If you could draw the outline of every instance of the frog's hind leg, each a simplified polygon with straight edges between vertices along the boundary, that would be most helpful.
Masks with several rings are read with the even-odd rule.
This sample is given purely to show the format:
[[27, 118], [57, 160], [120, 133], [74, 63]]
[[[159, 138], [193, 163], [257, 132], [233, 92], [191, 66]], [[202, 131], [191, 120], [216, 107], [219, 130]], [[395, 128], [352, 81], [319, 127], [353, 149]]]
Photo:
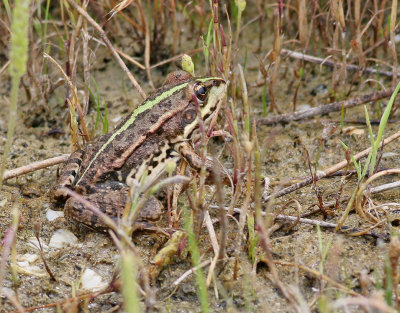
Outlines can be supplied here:
[[69, 158], [67, 162], [62, 170], [61, 174], [55, 186], [51, 191], [51, 197], [55, 200], [59, 201], [60, 200], [64, 200], [67, 198], [67, 194], [65, 193], [65, 189], [73, 186], [75, 179], [81, 165], [83, 153], [83, 150], [79, 150], [72, 153]]
[[[80, 196], [85, 200], [89, 202], [116, 223], [121, 219], [127, 202], [128, 202], [128, 188], [123, 188], [118, 190], [109, 190], [102, 192], [99, 189], [96, 193]], [[90, 227], [102, 230], [109, 228], [102, 218], [87, 207], [84, 202], [74, 198], [69, 198], [66, 202], [64, 209], [66, 217], [73, 219]], [[163, 210], [163, 207], [159, 200], [154, 197], [150, 197], [146, 202], [144, 206], [139, 213], [137, 220], [140, 221], [151, 221], [159, 219]]]
[[100, 216], [89, 209], [85, 202], [87, 201], [101, 212], [106, 215], [114, 221], [117, 221], [122, 215], [127, 201], [128, 191], [120, 190], [116, 191], [112, 190], [107, 190], [107, 192], [101, 192], [100, 189], [97, 193], [86, 195], [81, 195], [81, 199], [77, 198], [70, 198], [66, 201], [64, 209], [65, 216], [91, 227], [98, 229], [105, 229], [109, 227]]

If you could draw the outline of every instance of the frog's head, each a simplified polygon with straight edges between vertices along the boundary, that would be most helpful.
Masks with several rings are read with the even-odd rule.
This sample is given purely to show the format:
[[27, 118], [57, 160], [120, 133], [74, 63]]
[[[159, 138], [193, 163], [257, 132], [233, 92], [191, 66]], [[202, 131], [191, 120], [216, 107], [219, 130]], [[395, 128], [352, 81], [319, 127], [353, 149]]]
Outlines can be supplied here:
[[216, 112], [217, 107], [224, 97], [226, 90], [226, 83], [223, 79], [216, 77], [207, 77], [205, 78], [194, 78], [192, 82], [188, 86], [191, 95], [191, 99], [188, 106], [182, 113], [182, 118], [181, 122], [184, 129], [183, 137], [186, 139], [193, 139], [194, 131], [199, 127], [199, 116], [207, 126]]

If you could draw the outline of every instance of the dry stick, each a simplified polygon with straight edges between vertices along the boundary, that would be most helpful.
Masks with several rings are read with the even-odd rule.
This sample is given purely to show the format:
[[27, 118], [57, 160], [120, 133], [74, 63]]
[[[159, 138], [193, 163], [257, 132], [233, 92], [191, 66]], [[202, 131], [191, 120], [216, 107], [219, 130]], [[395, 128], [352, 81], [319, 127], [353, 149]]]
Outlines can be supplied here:
[[190, 50], [189, 52], [183, 53], [170, 58], [162, 61], [156, 64], [150, 66], [150, 69], [152, 69], [168, 63], [172, 62], [176, 60], [180, 60], [184, 54], [192, 55], [197, 53], [203, 51], [203, 48], [198, 48], [196, 49]]
[[143, 70], [147, 69], [141, 64], [128, 55], [119, 49], [117, 47], [116, 50], [119, 54], [130, 62], [137, 66], [138, 67], [142, 70]]
[[214, 254], [218, 256], [219, 254], [219, 250], [220, 250], [217, 238], [210, 215], [208, 210], [205, 210], [204, 216], [204, 220], [205, 226], [206, 226], [209, 233], [210, 239], [214, 252]]
[[138, 91], [144, 100], [147, 98], [146, 94], [142, 89], [125, 64], [115, 49], [103, 30], [98, 23], [97, 23], [88, 15], [86, 11], [81, 8], [78, 4], [73, 1], [75, 0], [68, 0], [68, 3], [76, 9], [83, 17], [87, 19], [87, 20], [99, 33], [105, 43], [112, 53], [116, 60], [128, 77], [133, 85]]
[[212, 221], [208, 210], [205, 210], [204, 219], [211, 241], [214, 252], [214, 257], [211, 263], [207, 276], [206, 282], [206, 286], [208, 287], [210, 286], [214, 271], [217, 262], [219, 258], [220, 253], [220, 249], [216, 236]]
[[[331, 67], [335, 66], [335, 62], [309, 55], [285, 49], [281, 49], [281, 54], [288, 56], [292, 58], [303, 60], [309, 62], [323, 65]], [[393, 72], [387, 71], [383, 71], [371, 68], [367, 68], [363, 69], [356, 65], [337, 63], [336, 64], [336, 65], [340, 67], [344, 65], [347, 71], [358, 71], [369, 74], [375, 74], [379, 73], [379, 75], [390, 77], [394, 76], [393, 75]], [[400, 75], [400, 73], [397, 73], [398, 78]]]
[[[272, 198], [277, 198], [292, 192], [308, 185], [313, 182], [313, 177], [311, 176], [298, 183], [294, 184], [275, 193], [265, 198], [265, 202], [267, 202]], [[328, 176], [343, 168], [347, 165], [348, 161], [343, 159], [342, 161], [329, 168], [324, 171], [319, 171], [315, 176], [316, 181]], [[386, 145], [396, 139], [400, 138], [400, 130], [392, 135], [381, 142], [379, 146]], [[353, 157], [356, 161], [368, 155], [371, 151], [371, 147], [360, 152]]]
[[26, 308], [22, 311], [21, 310], [17, 311], [8, 311], [8, 313], [9, 313], [31, 312], [36, 310], [50, 308], [60, 306], [60, 307], [66, 304], [70, 303], [77, 302], [87, 299], [89, 300], [94, 299], [99, 296], [102, 295], [109, 294], [107, 293], [115, 292], [115, 286], [110, 286], [112, 287], [105, 287], [107, 288], [96, 292], [92, 292], [92, 291], [81, 295], [69, 298], [65, 298], [56, 302], [54, 302], [47, 304]]
[[[354, 203], [356, 210], [357, 213], [363, 212], [363, 210], [361, 202], [361, 198], [364, 194], [364, 192], [369, 184], [376, 179], [382, 176], [384, 176], [390, 174], [400, 174], [400, 169], [398, 168], [394, 168], [392, 169], [388, 169], [374, 174], [367, 179], [359, 188], [359, 189], [356, 194], [355, 199], [355, 203]], [[375, 217], [371, 216], [374, 222], [378, 221]], [[362, 217], [363, 214], [358, 214]], [[366, 214], [369, 215], [371, 214]]]
[[367, 192], [369, 193], [378, 193], [389, 190], [400, 187], [400, 181], [398, 181], [394, 182], [385, 184], [372, 188]]
[[394, 313], [399, 312], [393, 308], [389, 307], [390, 306], [380, 299], [371, 297], [371, 298], [366, 297], [358, 294], [356, 297], [346, 298], [340, 298], [336, 300], [329, 303], [327, 307], [327, 312], [341, 311], [340, 308], [342, 308], [346, 313], [346, 309], [350, 307], [356, 307], [354, 306], [361, 307], [359, 311], [368, 312], [373, 312]]
[[[58, 69], [64, 78], [68, 86], [70, 91], [72, 94], [73, 103], [77, 109], [81, 124], [82, 132], [86, 142], [88, 142], [90, 138], [89, 134], [87, 130], [86, 124], [81, 106], [78, 99], [76, 87], [73, 85], [71, 80], [62, 67], [56, 60], [45, 52], [43, 52], [43, 56], [51, 61]], [[72, 103], [71, 102], [69, 98], [65, 100], [70, 104]]]
[[151, 46], [150, 37], [149, 22], [145, 14], [143, 14], [142, 8], [139, 1], [138, 10], [139, 8], [139, 13], [141, 16], [142, 23], [144, 24], [145, 30], [145, 44], [144, 59], [146, 70], [147, 75], [150, 85], [154, 91], [155, 88], [152, 80], [150, 68], [150, 44]]
[[204, 261], [195, 267], [192, 268], [187, 271], [176, 280], [173, 282], [173, 286], [177, 286], [185, 279], [192, 274], [196, 272], [195, 271], [206, 266], [210, 264], [210, 262], [211, 261], [207, 260], [205, 261]]
[[[336, 223], [332, 223], [328, 222], [311, 219], [301, 217], [279, 214], [274, 216], [275, 220], [284, 221], [288, 221], [298, 223], [306, 224], [315, 226], [319, 225], [320, 227], [327, 228], [332, 228], [336, 229], [337, 225]], [[357, 232], [355, 233], [350, 233], [347, 235], [353, 236], [359, 233], [363, 235], [367, 235], [371, 236], [375, 238], [380, 238], [386, 240], [388, 240], [390, 237], [384, 234], [377, 233], [370, 231], [380, 225], [378, 222], [379, 225], [375, 225], [365, 230], [361, 230], [357, 228], [348, 226], [342, 226], [340, 230], [341, 231], [346, 233], [350, 231]], [[233, 210], [235, 213], [242, 214], [242, 210], [239, 208], [234, 208]], [[262, 216], [264, 217], [268, 214], [265, 212], [261, 212]], [[224, 207], [223, 209], [228, 212], [230, 208]], [[218, 208], [218, 206], [210, 206], [210, 208]], [[216, 218], [213, 222], [220, 222]]]
[[297, 267], [310, 274], [317, 278], [322, 278], [333, 286], [354, 296], [360, 296], [360, 294], [335, 281], [331, 278], [330, 277], [301, 264], [297, 264], [283, 261], [276, 260], [273, 262], [277, 265], [295, 267]]
[[8, 60], [0, 70], [0, 74], [1, 76], [3, 72], [8, 68], [10, 64], [10, 60]]
[[84, 99], [83, 112], [84, 116], [86, 116], [88, 111], [89, 105], [90, 94], [89, 90], [90, 86], [90, 66], [89, 61], [90, 63], [89, 52], [89, 37], [87, 31], [87, 20], [83, 20], [82, 31], [82, 47], [83, 45], [82, 54], [83, 70], [84, 82], [88, 88], [84, 88]]
[[5, 171], [4, 176], [4, 180], [5, 180], [19, 176], [25, 174], [41, 169], [51, 166], [59, 164], [67, 161], [70, 155], [68, 154], [63, 154], [63, 155], [40, 161], [34, 162], [30, 164], [14, 169]]
[[267, 125], [279, 123], [287, 123], [293, 121], [304, 119], [319, 115], [326, 114], [331, 112], [340, 111], [344, 108], [349, 108], [370, 102], [373, 102], [378, 100], [384, 98], [391, 96], [395, 88], [391, 88], [386, 90], [364, 95], [347, 100], [338, 102], [334, 102], [326, 105], [322, 105], [317, 107], [305, 110], [282, 114], [270, 117], [262, 118], [257, 120], [257, 125]]

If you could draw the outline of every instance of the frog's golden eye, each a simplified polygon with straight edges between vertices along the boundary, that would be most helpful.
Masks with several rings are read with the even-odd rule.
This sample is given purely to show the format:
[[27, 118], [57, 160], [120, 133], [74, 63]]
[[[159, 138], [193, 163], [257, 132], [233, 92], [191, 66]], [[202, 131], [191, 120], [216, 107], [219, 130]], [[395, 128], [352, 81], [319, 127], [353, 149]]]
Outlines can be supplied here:
[[206, 100], [207, 94], [207, 88], [202, 84], [199, 83], [194, 86], [194, 92], [197, 98], [202, 102]]
[[184, 111], [182, 117], [182, 122], [181, 122], [183, 127], [184, 127], [189, 124], [193, 122], [196, 118], [196, 116], [197, 114], [195, 109], [187, 109], [189, 110]]

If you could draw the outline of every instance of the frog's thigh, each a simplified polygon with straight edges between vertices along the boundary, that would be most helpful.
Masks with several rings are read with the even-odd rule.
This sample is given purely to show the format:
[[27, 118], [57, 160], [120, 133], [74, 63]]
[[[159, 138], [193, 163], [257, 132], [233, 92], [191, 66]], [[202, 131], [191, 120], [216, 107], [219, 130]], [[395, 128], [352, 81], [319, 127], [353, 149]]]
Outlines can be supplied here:
[[[115, 191], [111, 190], [104, 192], [82, 196], [82, 198], [88, 201], [102, 212], [115, 221], [121, 216], [125, 208], [128, 198], [128, 188], [123, 188], [125, 189]], [[66, 203], [64, 208], [66, 216], [77, 221], [93, 227], [106, 228], [106, 224], [95, 214], [79, 201], [73, 198], [69, 198]], [[154, 197], [150, 197], [145, 204], [138, 216], [138, 220], [150, 221], [159, 219], [163, 211], [163, 206], [160, 201]]]

